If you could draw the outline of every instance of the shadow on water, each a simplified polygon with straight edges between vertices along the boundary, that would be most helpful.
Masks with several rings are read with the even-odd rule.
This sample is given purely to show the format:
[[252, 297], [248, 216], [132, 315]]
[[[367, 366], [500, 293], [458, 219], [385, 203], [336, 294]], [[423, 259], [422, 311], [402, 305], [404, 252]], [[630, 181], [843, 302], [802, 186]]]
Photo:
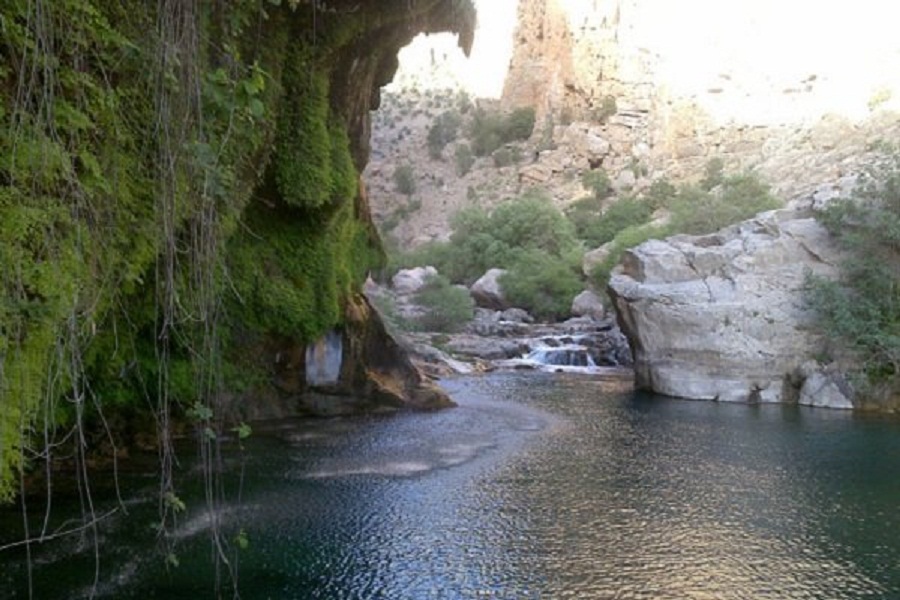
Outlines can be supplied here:
[[[634, 393], [615, 378], [532, 372], [461, 378], [444, 383], [461, 407], [441, 412], [386, 417], [288, 421], [258, 425], [247, 446], [243, 501], [224, 510], [228, 536], [244, 529], [250, 546], [239, 553], [242, 598], [499, 598], [746, 599], [807, 598], [851, 599], [900, 597], [900, 423], [800, 407], [686, 402]], [[134, 472], [128, 478], [129, 516], [117, 515], [103, 524], [100, 598], [193, 598], [211, 593], [210, 551], [197, 474], [186, 464], [180, 477], [188, 508], [177, 545], [182, 566], [167, 571], [154, 549], [155, 483], [153, 476]], [[34, 549], [35, 598], [74, 598], [87, 595], [93, 572], [92, 552], [69, 540]], [[0, 553], [0, 597], [23, 597], [24, 565], [20, 553]], [[0, 512], [0, 537], [5, 538], [21, 517]]]

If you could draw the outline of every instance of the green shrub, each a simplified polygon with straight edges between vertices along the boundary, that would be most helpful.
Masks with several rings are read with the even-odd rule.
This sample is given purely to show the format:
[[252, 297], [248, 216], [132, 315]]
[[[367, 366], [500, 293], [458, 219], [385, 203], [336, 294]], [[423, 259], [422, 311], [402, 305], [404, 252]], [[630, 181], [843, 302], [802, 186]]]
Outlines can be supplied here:
[[532, 135], [535, 123], [535, 111], [533, 107], [521, 107], [516, 109], [505, 119], [503, 133], [504, 142], [519, 141], [527, 140]]
[[610, 95], [608, 95], [603, 98], [600, 106], [595, 108], [592, 115], [594, 120], [600, 123], [605, 123], [609, 118], [618, 112], [617, 103], [615, 97]]
[[707, 191], [689, 186], [680, 189], [671, 206], [672, 214], [671, 225], [674, 232], [699, 235], [714, 232], [726, 226], [750, 218], [756, 214], [780, 207], [781, 203], [770, 194], [769, 188], [754, 175], [739, 175], [723, 177], [715, 192]]
[[495, 167], [500, 168], [508, 166], [513, 162], [511, 151], [507, 148], [503, 147], [496, 150], [492, 155], [493, 160]]
[[432, 125], [429, 129], [427, 137], [427, 143], [429, 155], [432, 159], [437, 160], [441, 158], [444, 147], [456, 139], [461, 122], [461, 118], [458, 112], [454, 111], [446, 111], [437, 117]]
[[479, 207], [463, 209], [451, 219], [452, 234], [449, 242], [427, 244], [393, 259], [391, 268], [433, 265], [453, 282], [470, 284], [491, 267], [510, 268], [524, 250], [535, 250], [554, 258], [574, 262], [578, 261], [582, 248], [576, 237], [571, 224], [547, 199], [534, 191], [517, 199], [501, 204], [491, 214]]
[[644, 200], [650, 205], [653, 210], [670, 206], [673, 200], [677, 195], [678, 191], [676, 187], [670, 183], [667, 179], [660, 179], [653, 182], [644, 195]]
[[455, 153], [456, 171], [459, 176], [464, 176], [470, 171], [474, 163], [475, 159], [469, 144], [460, 144], [456, 146]]
[[699, 184], [702, 190], [709, 191], [723, 183], [724, 173], [724, 161], [718, 157], [714, 157], [706, 163], [704, 171], [704, 177]]
[[[602, 218], [585, 226], [583, 235], [593, 243], [610, 241], [610, 233], [614, 235], [608, 258], [591, 273], [591, 279], [599, 286], [605, 285], [613, 268], [617, 265], [624, 251], [649, 239], [658, 239], [677, 234], [701, 235], [714, 232], [724, 227], [747, 219], [761, 212], [777, 208], [781, 205], [770, 193], [768, 187], [752, 174], [723, 177], [715, 190], [711, 191], [692, 186], [680, 187], [672, 197], [673, 187], [667, 183], [660, 184], [649, 199], [624, 199], [612, 205]], [[656, 204], [667, 206], [672, 211], [669, 223], [664, 226], [655, 226], [647, 223]]]
[[414, 171], [411, 165], [405, 164], [396, 167], [393, 173], [393, 178], [396, 191], [407, 196], [411, 196], [415, 192], [416, 186]]
[[415, 328], [423, 331], [450, 332], [458, 331], [474, 317], [474, 302], [467, 290], [453, 285], [442, 275], [429, 277], [426, 283], [415, 295], [415, 302], [427, 310], [423, 315], [416, 319]]
[[613, 240], [606, 259], [594, 268], [589, 277], [596, 283], [605, 286], [609, 279], [611, 272], [620, 263], [622, 255], [625, 251], [651, 239], [662, 239], [674, 233], [669, 227], [663, 227], [646, 224], [629, 227], [619, 232]]
[[625, 197], [611, 204], [602, 215], [591, 217], [583, 215], [579, 218], [573, 219], [578, 237], [584, 240], [587, 245], [595, 248], [613, 240], [619, 232], [627, 228], [644, 224], [649, 221], [653, 211], [652, 205], [645, 200], [631, 197]]
[[567, 316], [570, 312], [572, 299], [583, 287], [579, 274], [578, 261], [548, 254], [536, 249], [527, 249], [514, 254], [513, 260], [507, 272], [500, 279], [500, 284], [507, 299], [515, 306], [523, 308], [539, 319], [551, 321]]
[[612, 192], [612, 186], [609, 177], [605, 170], [601, 169], [587, 171], [582, 175], [581, 182], [584, 188], [592, 193], [594, 197], [600, 200], [607, 198]]
[[499, 113], [477, 110], [473, 116], [469, 132], [472, 143], [472, 150], [476, 156], [486, 156], [491, 154], [503, 145], [511, 142], [527, 140], [533, 132], [535, 121], [535, 110], [529, 107], [515, 109], [512, 113], [505, 116]]
[[833, 203], [816, 216], [847, 252], [848, 257], [842, 265], [841, 281], [833, 281], [811, 278], [808, 301], [818, 314], [821, 328], [836, 344], [850, 352], [858, 362], [863, 392], [873, 396], [900, 395], [900, 155], [896, 151], [872, 165], [852, 199]]

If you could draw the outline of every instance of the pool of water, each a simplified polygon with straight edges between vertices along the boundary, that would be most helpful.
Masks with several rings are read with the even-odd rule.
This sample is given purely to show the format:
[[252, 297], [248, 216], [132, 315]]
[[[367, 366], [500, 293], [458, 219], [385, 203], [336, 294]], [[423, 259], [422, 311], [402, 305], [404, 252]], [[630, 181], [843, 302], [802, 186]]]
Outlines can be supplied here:
[[[616, 381], [568, 374], [510, 373], [450, 380], [444, 384], [460, 408], [434, 413], [261, 424], [247, 442], [241, 500], [225, 506], [221, 516], [228, 538], [243, 529], [248, 547], [230, 553], [242, 599], [421, 599], [435, 598], [668, 599], [827, 599], [900, 598], [900, 422], [812, 408], [677, 401], [633, 393]], [[214, 598], [208, 523], [196, 470], [185, 462], [180, 470], [186, 508], [175, 548], [181, 566], [166, 568], [150, 527], [156, 517], [156, 477], [137, 472], [122, 476], [127, 516], [120, 512], [101, 523], [97, 571], [93, 542], [69, 538], [31, 548], [34, 598]], [[22, 549], [0, 552], [0, 597], [28, 597], [26, 562]], [[0, 514], [0, 538], [15, 540], [22, 517], [8, 510]], [[236, 497], [237, 477], [229, 478], [226, 487]], [[240, 458], [230, 454], [227, 460], [233, 468]]]

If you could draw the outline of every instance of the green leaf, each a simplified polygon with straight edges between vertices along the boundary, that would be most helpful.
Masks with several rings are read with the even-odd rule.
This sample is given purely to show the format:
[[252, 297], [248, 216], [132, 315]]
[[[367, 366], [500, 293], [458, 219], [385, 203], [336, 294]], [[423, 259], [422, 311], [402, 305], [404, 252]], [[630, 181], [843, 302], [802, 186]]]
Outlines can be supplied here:
[[240, 550], [246, 550], [249, 546], [249, 539], [246, 531], [242, 528], [238, 533], [235, 538], [235, 542]]
[[246, 439], [252, 434], [252, 430], [250, 426], [243, 422], [238, 425], [231, 430], [236, 433], [239, 439], [242, 440]]
[[258, 119], [263, 117], [265, 113], [265, 108], [263, 102], [257, 98], [252, 98], [249, 103], [249, 109], [250, 113], [253, 117]]

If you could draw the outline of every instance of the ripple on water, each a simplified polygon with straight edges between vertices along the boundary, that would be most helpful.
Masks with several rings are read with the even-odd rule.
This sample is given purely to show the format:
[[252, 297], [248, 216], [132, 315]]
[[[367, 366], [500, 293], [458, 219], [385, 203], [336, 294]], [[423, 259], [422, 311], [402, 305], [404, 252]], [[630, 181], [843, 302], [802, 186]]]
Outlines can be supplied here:
[[[681, 402], [632, 395], [617, 382], [532, 372], [455, 380], [447, 384], [461, 408], [433, 413], [281, 424], [271, 434], [248, 439], [244, 508], [226, 510], [222, 524], [228, 535], [242, 527], [249, 535], [250, 549], [240, 554], [242, 598], [317, 598], [406, 600], [492, 598], [502, 599], [743, 600], [900, 598], [900, 428], [897, 423], [804, 409]], [[126, 547], [103, 580], [107, 597], [192, 599], [209, 587], [207, 522], [201, 512], [187, 522], [181, 544], [182, 568], [165, 573], [142, 546]], [[36, 567], [69, 584], [58, 560]], [[41, 598], [65, 598], [74, 586], [40, 593]], [[9, 581], [6, 569], [0, 580], [1, 597]], [[110, 541], [127, 530], [124, 526], [108, 535]]]

